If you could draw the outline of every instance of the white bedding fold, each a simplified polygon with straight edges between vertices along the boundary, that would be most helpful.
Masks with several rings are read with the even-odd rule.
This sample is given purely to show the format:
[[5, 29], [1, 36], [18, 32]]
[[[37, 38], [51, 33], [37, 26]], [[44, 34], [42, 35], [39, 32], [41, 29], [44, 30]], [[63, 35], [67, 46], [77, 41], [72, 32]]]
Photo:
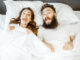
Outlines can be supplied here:
[[32, 55], [40, 58], [45, 57], [51, 55], [51, 51], [38, 39], [32, 32], [30, 35], [26, 35], [28, 34], [23, 32], [17, 31], [10, 31], [12, 32], [7, 32], [0, 34], [0, 60], [28, 60], [26, 59], [30, 60], [32, 58], [28, 58], [32, 56]]
[[[19, 30], [9, 31], [5, 32], [0, 34], [0, 60], [55, 60], [53, 59], [58, 60], [65, 60], [63, 59], [67, 60], [70, 59], [71, 60], [75, 59], [74, 58], [78, 60], [80, 59], [79, 56], [80, 56], [79, 51], [74, 51], [70, 50], [72, 51], [57, 52], [52, 53], [49, 49], [49, 48], [46, 47], [36, 36], [32, 33], [28, 35], [26, 32], [20, 31], [20, 28]], [[78, 56], [77, 57], [77, 58], [74, 57]]]

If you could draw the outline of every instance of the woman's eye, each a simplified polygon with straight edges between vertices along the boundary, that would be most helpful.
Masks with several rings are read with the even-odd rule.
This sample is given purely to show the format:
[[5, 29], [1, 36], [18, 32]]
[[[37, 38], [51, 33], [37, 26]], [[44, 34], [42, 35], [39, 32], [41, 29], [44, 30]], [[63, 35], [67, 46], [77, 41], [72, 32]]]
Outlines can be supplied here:
[[22, 14], [25, 15], [25, 13]]

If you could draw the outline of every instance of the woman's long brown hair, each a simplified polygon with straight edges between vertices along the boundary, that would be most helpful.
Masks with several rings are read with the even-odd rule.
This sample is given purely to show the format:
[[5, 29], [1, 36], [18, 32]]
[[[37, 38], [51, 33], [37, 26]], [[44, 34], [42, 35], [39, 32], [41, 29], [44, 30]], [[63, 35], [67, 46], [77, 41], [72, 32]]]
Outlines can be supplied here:
[[10, 21], [10, 24], [20, 24], [21, 21], [20, 20], [21, 15], [24, 10], [27, 9], [31, 11], [31, 22], [29, 22], [28, 26], [25, 27], [28, 28], [36, 35], [37, 35], [37, 31], [38, 29], [34, 20], [34, 13], [32, 9], [28, 7], [29, 8], [23, 8], [20, 12], [19, 16], [16, 18], [12, 18], [14, 19]]

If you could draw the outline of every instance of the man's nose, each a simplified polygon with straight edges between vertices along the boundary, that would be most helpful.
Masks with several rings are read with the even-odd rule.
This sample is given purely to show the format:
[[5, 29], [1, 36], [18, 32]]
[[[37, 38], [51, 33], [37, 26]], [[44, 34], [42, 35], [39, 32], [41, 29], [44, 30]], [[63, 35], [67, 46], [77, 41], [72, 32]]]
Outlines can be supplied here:
[[48, 17], [48, 14], [46, 14], [46, 17]]

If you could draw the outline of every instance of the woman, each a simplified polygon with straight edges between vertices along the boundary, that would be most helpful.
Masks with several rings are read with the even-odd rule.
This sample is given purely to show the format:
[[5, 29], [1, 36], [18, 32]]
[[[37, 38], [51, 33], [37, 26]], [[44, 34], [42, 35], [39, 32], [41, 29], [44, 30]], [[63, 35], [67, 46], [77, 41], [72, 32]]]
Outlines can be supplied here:
[[[23, 8], [20, 13], [18, 17], [15, 19], [14, 17], [13, 20], [10, 21], [10, 24], [19, 24], [21, 27], [30, 29], [36, 36], [37, 34], [37, 29], [36, 24], [34, 20], [34, 14], [31, 8]], [[10, 26], [10, 30], [12, 30], [16, 28], [14, 26]]]
[[0, 35], [0, 60], [28, 60], [26, 59], [30, 60], [34, 60], [32, 59], [32, 55], [34, 57], [41, 57], [39, 58], [43, 57], [47, 58], [46, 55], [47, 57], [50, 53], [51, 56], [51, 52], [38, 38], [34, 35], [37, 35], [37, 30], [36, 23], [34, 21], [34, 14], [31, 8], [23, 8], [20, 13], [18, 17], [15, 19], [14, 17], [14, 19], [10, 21], [10, 25], [9, 28], [10, 30], [5, 33], [1, 34]]

